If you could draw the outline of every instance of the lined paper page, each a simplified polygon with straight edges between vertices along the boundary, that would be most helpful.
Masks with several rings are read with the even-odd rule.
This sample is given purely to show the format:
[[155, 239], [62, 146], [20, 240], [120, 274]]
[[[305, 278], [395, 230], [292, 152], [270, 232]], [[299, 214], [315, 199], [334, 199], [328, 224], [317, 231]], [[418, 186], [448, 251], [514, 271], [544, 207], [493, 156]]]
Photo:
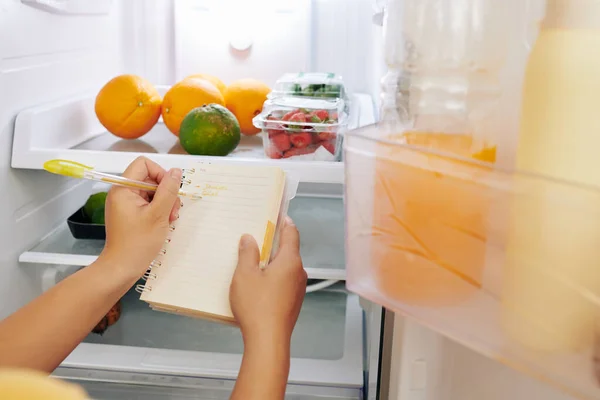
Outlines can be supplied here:
[[141, 300], [184, 309], [194, 310], [228, 317], [232, 316], [229, 304], [229, 287], [237, 263], [239, 238], [246, 233], [253, 235], [261, 249], [268, 221], [276, 222], [284, 187], [284, 174], [281, 169], [269, 167], [228, 166], [204, 164], [197, 164], [193, 174], [185, 177], [192, 181], [184, 190], [198, 192], [204, 197], [200, 200], [182, 199], [184, 205], [180, 211], [180, 218], [174, 223], [175, 229], [170, 235], [171, 241], [165, 246], [166, 254], [157, 258], [163, 265], [152, 270], [158, 277], [150, 283], [152, 290], [143, 294]]

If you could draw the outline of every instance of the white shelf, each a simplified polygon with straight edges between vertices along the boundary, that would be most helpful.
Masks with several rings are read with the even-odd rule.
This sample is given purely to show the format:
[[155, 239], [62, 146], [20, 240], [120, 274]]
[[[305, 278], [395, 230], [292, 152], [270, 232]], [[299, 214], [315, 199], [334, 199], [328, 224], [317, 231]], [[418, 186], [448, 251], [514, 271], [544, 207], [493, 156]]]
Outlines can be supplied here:
[[[144, 155], [160, 164], [165, 168], [183, 167], [196, 160], [201, 160], [219, 163], [257, 163], [263, 165], [278, 165], [293, 173], [304, 183], [342, 184], [344, 180], [343, 162], [324, 162], [281, 160], [270, 160], [265, 157], [262, 148], [262, 140], [258, 137], [244, 137], [238, 148], [228, 157], [191, 156], [185, 153], [179, 145], [177, 138], [167, 130], [161, 120], [148, 134], [137, 140], [122, 140], [107, 132], [98, 121], [94, 111], [95, 93], [24, 110], [18, 114], [15, 124], [11, 166], [15, 168], [32, 169], [42, 169], [44, 162], [51, 159], [67, 159], [90, 165], [103, 172], [122, 173], [129, 163], [139, 156]], [[369, 95], [355, 94], [351, 98], [350, 129], [375, 123], [374, 105]], [[159, 91], [164, 93], [168, 87], [160, 86]]]
[[[344, 212], [342, 199], [326, 198], [297, 197], [291, 201], [288, 213], [297, 225], [301, 238], [301, 255], [310, 279], [346, 280], [345, 264], [344, 241]], [[104, 241], [98, 240], [79, 240], [74, 238], [65, 223], [48, 235], [38, 244], [30, 250], [20, 255], [19, 261], [25, 263], [79, 266], [86, 266], [94, 262], [104, 247]]]
[[[103, 335], [89, 334], [61, 365], [62, 368], [83, 370], [166, 375], [184, 377], [196, 377], [226, 380], [235, 379], [240, 366], [243, 344], [239, 329], [227, 325], [155, 311], [139, 299], [139, 295], [132, 289], [121, 300], [122, 314], [118, 322], [106, 330]], [[339, 288], [308, 294], [305, 299], [300, 316], [292, 336], [290, 384], [361, 389], [363, 384], [362, 369], [362, 314], [357, 296], [348, 294]]]
[[[192, 399], [201, 400], [229, 400], [235, 382], [230, 380], [219, 380], [206, 378], [173, 376], [155, 374], [129, 373], [66, 368], [60, 367], [51, 374], [55, 377], [73, 382], [83, 387], [92, 399], [105, 399], [188, 400]], [[353, 388], [345, 388], [288, 384], [286, 390], [286, 400], [363, 400], [363, 391]]]

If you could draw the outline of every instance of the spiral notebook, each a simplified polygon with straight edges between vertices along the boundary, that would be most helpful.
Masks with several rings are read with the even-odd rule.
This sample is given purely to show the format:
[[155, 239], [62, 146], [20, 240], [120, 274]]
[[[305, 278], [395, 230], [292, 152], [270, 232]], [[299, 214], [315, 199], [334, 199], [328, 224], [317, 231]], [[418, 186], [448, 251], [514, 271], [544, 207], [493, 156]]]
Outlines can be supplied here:
[[163, 248], [144, 277], [146, 283], [135, 288], [141, 295], [140, 299], [148, 303], [154, 310], [202, 318], [235, 325], [229, 302], [229, 287], [237, 264], [239, 240], [243, 234], [251, 234], [256, 240], [261, 251], [260, 262], [262, 267], [267, 264], [273, 251], [277, 246], [277, 233], [287, 210], [289, 201], [295, 194], [297, 183], [290, 181], [284, 170], [278, 167], [223, 165], [207, 163], [198, 163], [185, 170], [182, 185], [186, 191], [199, 194], [201, 199], [181, 198], [183, 205], [180, 210], [180, 217], [170, 226], [170, 234]]

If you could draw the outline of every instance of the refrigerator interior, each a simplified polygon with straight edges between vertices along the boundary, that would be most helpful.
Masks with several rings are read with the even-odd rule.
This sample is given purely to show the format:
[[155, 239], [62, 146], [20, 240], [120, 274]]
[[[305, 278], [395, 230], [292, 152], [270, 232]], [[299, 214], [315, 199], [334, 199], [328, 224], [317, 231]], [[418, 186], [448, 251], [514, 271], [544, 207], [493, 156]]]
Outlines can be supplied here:
[[[65, 221], [99, 186], [49, 175], [39, 170], [46, 159], [65, 158], [89, 163], [106, 172], [119, 172], [138, 155], [145, 154], [165, 167], [184, 166], [191, 156], [169, 151], [178, 140], [160, 123], [143, 140], [133, 142], [119, 141], [105, 132], [92, 111], [95, 94], [110, 78], [123, 73], [138, 74], [156, 84], [162, 94], [174, 83], [193, 71], [219, 75], [225, 82], [251, 76], [272, 85], [281, 74], [306, 70], [332, 70], [342, 75], [352, 93], [351, 128], [376, 122], [376, 97], [381, 65], [359, 62], [377, 49], [379, 27], [371, 23], [372, 5], [370, 1], [321, 1], [298, 0], [254, 2], [251, 7], [243, 1], [128, 0], [66, 1], [1, 1], [0, 6], [0, 37], [11, 37], [0, 46], [0, 86], [2, 90], [0, 121], [4, 153], [0, 178], [10, 196], [0, 212], [3, 236], [0, 293], [2, 318], [97, 257], [103, 242], [73, 240]], [[364, 383], [370, 363], [374, 365], [371, 381], [377, 373], [378, 346], [366, 346], [366, 338], [378, 340], [381, 309], [345, 292], [343, 203], [342, 199], [343, 163], [291, 162], [286, 167], [300, 174], [301, 187], [289, 210], [303, 236], [302, 254], [311, 279], [339, 281], [336, 285], [308, 294], [294, 335], [288, 396], [292, 398], [360, 399], [366, 391]], [[122, 318], [102, 336], [91, 334], [65, 361], [54, 375], [82, 383], [94, 398], [129, 398], [144, 394], [162, 398], [228, 398], [241, 360], [242, 342], [236, 329], [202, 321], [151, 311], [132, 291], [122, 299]], [[266, 162], [259, 138], [243, 138], [247, 155], [228, 157], [224, 162]], [[237, 51], [234, 44], [252, 39], [251, 51]], [[353, 28], [358, 21], [365, 26], [361, 33]]]
[[[52, 285], [95, 259], [102, 243], [74, 241], [64, 220], [81, 205], [94, 188], [88, 184], [39, 172], [44, 159], [64, 157], [96, 165], [108, 172], [118, 172], [139, 153], [146, 153], [166, 167], [180, 166], [186, 155], [169, 153], [175, 138], [151, 140], [166, 135], [160, 126], [150, 133], [149, 145], [108, 142], [91, 110], [95, 94], [106, 81], [121, 73], [136, 73], [164, 89], [193, 71], [218, 75], [226, 82], [248, 75], [271, 84], [283, 73], [303, 70], [332, 71], [341, 74], [352, 95], [356, 128], [376, 121], [380, 79], [384, 74], [380, 20], [381, 1], [369, 0], [57, 0], [0, 0], [0, 38], [0, 72], [0, 135], [1, 144], [0, 183], [7, 194], [0, 209], [1, 244], [0, 318], [4, 317]], [[228, 398], [240, 359], [240, 335], [230, 328], [150, 311], [128, 293], [122, 319], [103, 336], [90, 335], [56, 372], [57, 376], [83, 383], [95, 398], [129, 398], [133, 396], [216, 399]], [[294, 339], [292, 368], [288, 396], [295, 399], [343, 399], [376, 398], [380, 350], [381, 308], [344, 292], [342, 283], [308, 295]], [[396, 315], [389, 371], [384, 371], [392, 400], [548, 399], [568, 399], [541, 384]], [[299, 197], [292, 201], [291, 215], [296, 218], [303, 240], [303, 257], [311, 278], [344, 280], [342, 165], [289, 163], [289, 167], [302, 175]], [[251, 52], [235, 50], [248, 41], [252, 43]]]

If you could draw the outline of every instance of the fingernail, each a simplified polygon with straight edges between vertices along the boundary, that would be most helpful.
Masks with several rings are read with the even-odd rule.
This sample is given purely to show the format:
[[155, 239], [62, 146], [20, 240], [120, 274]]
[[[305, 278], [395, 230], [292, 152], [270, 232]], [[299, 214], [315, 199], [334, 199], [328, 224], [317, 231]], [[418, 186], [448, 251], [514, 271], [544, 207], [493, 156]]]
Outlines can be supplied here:
[[285, 219], [286, 226], [287, 225], [293, 226], [294, 224], [293, 220], [288, 216], [286, 216]]
[[249, 245], [251, 241], [251, 237], [248, 235], [243, 235], [240, 241], [240, 249], [244, 249], [245, 248]]
[[176, 169], [171, 169], [169, 173], [172, 178], [176, 180], [181, 180], [183, 174], [181, 169], [175, 168]]

